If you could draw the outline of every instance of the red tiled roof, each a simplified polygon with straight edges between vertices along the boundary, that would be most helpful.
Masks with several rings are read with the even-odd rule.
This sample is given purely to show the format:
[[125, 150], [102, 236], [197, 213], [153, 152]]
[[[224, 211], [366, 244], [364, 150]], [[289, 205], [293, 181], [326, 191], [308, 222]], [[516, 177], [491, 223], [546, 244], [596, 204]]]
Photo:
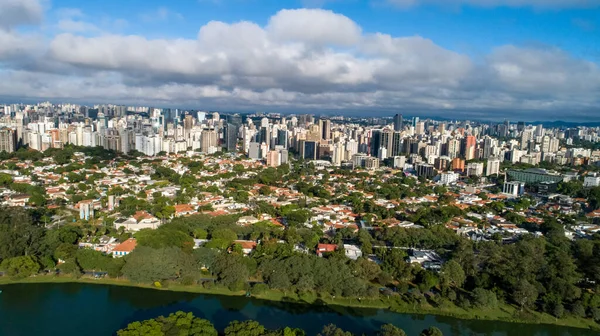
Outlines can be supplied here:
[[152, 215], [145, 211], [137, 211], [133, 216], [135, 220], [139, 222], [140, 221], [144, 219], [150, 219], [154, 218]]
[[113, 250], [113, 251], [126, 252], [130, 252], [134, 250], [137, 244], [136, 240], [133, 238], [129, 238], [129, 239], [122, 243], [116, 246]]
[[336, 250], [337, 249], [337, 245], [333, 244], [318, 244], [317, 251], [320, 252], [332, 252]]
[[244, 249], [253, 249], [256, 247], [257, 243], [254, 241], [244, 241], [238, 240], [233, 242], [236, 244], [238, 244]]

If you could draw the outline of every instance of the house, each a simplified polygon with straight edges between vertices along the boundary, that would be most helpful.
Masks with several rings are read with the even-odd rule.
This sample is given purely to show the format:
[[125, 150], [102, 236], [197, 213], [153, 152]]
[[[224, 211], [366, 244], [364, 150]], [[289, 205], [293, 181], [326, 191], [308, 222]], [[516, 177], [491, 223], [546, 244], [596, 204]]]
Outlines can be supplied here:
[[323, 253], [329, 253], [333, 252], [337, 250], [337, 245], [335, 244], [318, 244], [317, 248], [317, 252], [316, 250], [318, 256], [321, 257], [325, 254]]
[[243, 216], [238, 219], [237, 224], [241, 226], [246, 226], [255, 224], [259, 222], [259, 220], [253, 216]]
[[18, 207], [18, 206], [22, 207], [26, 205], [29, 201], [30, 196], [22, 194], [20, 195], [9, 196], [7, 200], [5, 202], [6, 205], [10, 207]]
[[122, 243], [116, 246], [112, 251], [113, 257], [116, 258], [125, 256], [132, 252], [135, 248], [137, 244], [135, 238], [129, 238], [129, 239]]
[[256, 248], [257, 244], [255, 241], [240, 240], [236, 240], [235, 242], [234, 240], [234, 244], [240, 245], [242, 249], [242, 251], [244, 255], [248, 255]]
[[118, 229], [121, 227], [125, 227], [125, 230], [135, 232], [145, 228], [154, 229], [161, 225], [160, 220], [152, 215], [145, 211], [137, 211], [132, 217], [128, 218], [120, 218], [115, 221], [115, 228]]
[[440, 257], [436, 252], [429, 250], [418, 250], [411, 249], [409, 252], [409, 256], [407, 260], [410, 264], [417, 263], [426, 269], [433, 270], [440, 270], [442, 265], [442, 261]]
[[174, 215], [175, 217], [188, 216], [196, 213], [196, 210], [189, 204], [179, 204], [174, 206], [175, 210], [175, 214]]
[[363, 254], [360, 248], [361, 247], [355, 246], [357, 245], [344, 244], [344, 249], [346, 257], [353, 260], [357, 260], [358, 258], [362, 257]]

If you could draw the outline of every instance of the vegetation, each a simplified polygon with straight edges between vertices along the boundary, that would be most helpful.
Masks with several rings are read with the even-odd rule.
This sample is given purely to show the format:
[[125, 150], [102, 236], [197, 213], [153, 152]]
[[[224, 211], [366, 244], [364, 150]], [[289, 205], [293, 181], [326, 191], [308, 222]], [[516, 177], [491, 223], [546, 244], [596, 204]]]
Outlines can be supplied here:
[[[130, 323], [126, 328], [117, 331], [117, 336], [152, 336], [175, 335], [200, 336], [215, 336], [219, 333], [209, 321], [196, 317], [191, 313], [187, 313], [179, 311], [166, 317], [162, 316], [152, 319]], [[304, 329], [286, 327], [275, 330], [269, 330], [255, 320], [240, 321], [231, 321], [221, 334], [228, 336], [306, 336]], [[406, 336], [406, 333], [401, 329], [391, 324], [386, 324], [381, 326], [379, 330], [372, 335], [380, 336]], [[323, 327], [319, 335], [324, 336], [354, 336], [351, 332], [345, 331], [332, 324]], [[420, 335], [425, 336], [443, 336], [442, 332], [436, 327], [431, 327], [422, 331]]]

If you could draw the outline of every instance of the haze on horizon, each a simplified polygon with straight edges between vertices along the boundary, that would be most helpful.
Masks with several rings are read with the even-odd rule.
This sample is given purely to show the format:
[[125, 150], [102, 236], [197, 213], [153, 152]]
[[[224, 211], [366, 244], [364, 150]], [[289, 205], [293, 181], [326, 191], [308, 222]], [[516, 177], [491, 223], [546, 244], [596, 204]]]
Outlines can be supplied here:
[[0, 0], [0, 102], [49, 100], [55, 102], [129, 104], [239, 111], [294, 112], [389, 115], [398, 112], [410, 115], [436, 116], [465, 119], [541, 121], [545, 120], [600, 121], [600, 26], [600, 0], [315, 0], [265, 2], [257, 0], [206, 0], [171, 2], [162, 0], [89, 2], [69, 0]]

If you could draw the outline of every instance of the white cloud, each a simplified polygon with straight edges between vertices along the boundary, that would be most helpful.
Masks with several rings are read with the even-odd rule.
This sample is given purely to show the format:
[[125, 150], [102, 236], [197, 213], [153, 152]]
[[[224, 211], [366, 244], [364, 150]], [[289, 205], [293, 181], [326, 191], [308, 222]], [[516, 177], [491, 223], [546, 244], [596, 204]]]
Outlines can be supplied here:
[[142, 36], [101, 33], [97, 36], [82, 36], [94, 29], [78, 19], [63, 18], [58, 24], [66, 31], [47, 42], [34, 35], [24, 36], [0, 29], [0, 60], [5, 64], [0, 85], [0, 96], [69, 99], [86, 102], [136, 103], [188, 107], [201, 104], [218, 108], [241, 109], [299, 109], [353, 111], [381, 110], [434, 111], [443, 110], [478, 111], [543, 111], [547, 114], [564, 109], [599, 112], [600, 71], [596, 63], [575, 58], [558, 49], [524, 48], [510, 45], [497, 48], [484, 58], [476, 60], [438, 45], [433, 41], [419, 36], [393, 36], [381, 33], [363, 33], [360, 27], [347, 17], [324, 10], [290, 10], [276, 13], [264, 27], [252, 22], [228, 23], [213, 21], [201, 26], [195, 39], [149, 39]]
[[33, 24], [37, 24], [41, 23], [43, 16], [43, 8], [41, 4], [38, 0], [0, 0], [0, 29], [5, 28], [11, 28], [20, 25]]
[[285, 41], [293, 41], [318, 44], [321, 45], [334, 45], [349, 46], [357, 43], [361, 35], [361, 28], [353, 21], [344, 15], [338, 14], [328, 10], [316, 9], [297, 9], [295, 10], [281, 10], [269, 20], [267, 30], [276, 38]]

